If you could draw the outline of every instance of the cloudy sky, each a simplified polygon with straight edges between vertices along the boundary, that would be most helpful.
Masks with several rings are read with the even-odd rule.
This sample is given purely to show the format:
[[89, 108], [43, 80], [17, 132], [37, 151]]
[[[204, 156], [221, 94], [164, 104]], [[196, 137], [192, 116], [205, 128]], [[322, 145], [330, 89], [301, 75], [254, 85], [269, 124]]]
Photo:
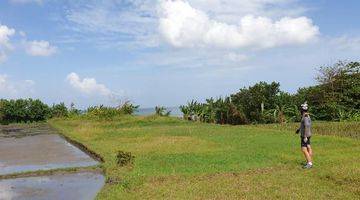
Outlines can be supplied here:
[[339, 60], [359, 60], [360, 56], [360, 2], [355, 0], [334, 1], [330, 0], [147, 0], [2, 0], [0, 3], [0, 98], [39, 98], [48, 103], [59, 102], [74, 103], [80, 107], [98, 104], [112, 105], [121, 100], [128, 99], [144, 107], [151, 107], [156, 105], [175, 106], [186, 103], [190, 99], [202, 100], [208, 97], [224, 96], [259, 81], [280, 81], [283, 90], [294, 93], [298, 88], [314, 84], [314, 77], [318, 66], [331, 64]]

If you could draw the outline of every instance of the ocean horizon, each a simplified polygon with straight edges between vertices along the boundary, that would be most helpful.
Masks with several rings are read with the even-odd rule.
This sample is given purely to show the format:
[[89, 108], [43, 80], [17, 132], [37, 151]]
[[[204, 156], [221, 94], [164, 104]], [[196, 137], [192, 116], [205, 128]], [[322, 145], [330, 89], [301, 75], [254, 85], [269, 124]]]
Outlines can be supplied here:
[[[135, 115], [144, 116], [155, 114], [155, 108], [139, 108], [135, 113]], [[175, 117], [182, 117], [183, 115], [179, 107], [166, 107], [167, 112], [168, 111], [172, 111], [170, 112], [170, 116]]]

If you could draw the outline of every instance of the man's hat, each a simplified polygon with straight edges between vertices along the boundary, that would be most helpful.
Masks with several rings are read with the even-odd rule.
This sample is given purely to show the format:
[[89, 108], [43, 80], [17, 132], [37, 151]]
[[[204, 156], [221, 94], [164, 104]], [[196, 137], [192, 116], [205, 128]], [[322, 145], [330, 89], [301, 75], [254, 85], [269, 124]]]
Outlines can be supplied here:
[[301, 110], [304, 111], [308, 111], [308, 106], [307, 102], [303, 102], [305, 103], [301, 104]]

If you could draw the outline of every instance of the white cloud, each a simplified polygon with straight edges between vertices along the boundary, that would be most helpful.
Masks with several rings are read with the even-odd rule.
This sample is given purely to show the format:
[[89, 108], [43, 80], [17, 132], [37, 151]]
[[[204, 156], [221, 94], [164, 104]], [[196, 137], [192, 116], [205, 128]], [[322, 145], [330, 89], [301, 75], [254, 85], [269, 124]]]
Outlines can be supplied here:
[[[52, 45], [47, 41], [42, 40], [38, 41], [37, 40], [31, 41], [27, 41], [26, 38], [26, 33], [23, 31], [19, 31], [19, 35], [23, 38], [23, 45], [27, 54], [34, 56], [48, 56], [52, 55], [57, 52], [57, 47]], [[7, 27], [9, 26], [1, 25], [0, 23], [0, 63], [3, 62], [7, 59], [7, 55], [10, 51], [14, 49], [10, 39], [16, 32], [14, 29]], [[15, 39], [15, 43], [20, 41], [16, 40]]]
[[248, 59], [248, 56], [247, 56], [243, 54], [239, 54], [232, 52], [227, 54], [226, 53], [225, 58], [226, 58], [233, 62], [240, 62], [244, 61]]
[[6, 60], [8, 51], [13, 49], [11, 48], [13, 48], [10, 42], [10, 37], [14, 35], [15, 34], [15, 30], [7, 27], [8, 26], [2, 25], [0, 23], [0, 63]]
[[262, 16], [272, 18], [276, 18], [286, 16], [298, 16], [304, 14], [308, 9], [298, 4], [298, 0], [187, 0], [191, 6], [195, 8], [203, 11], [209, 14], [215, 20], [228, 23], [238, 23], [239, 18], [243, 17], [250, 14], [257, 16]]
[[8, 26], [2, 25], [0, 25], [0, 45], [4, 47], [11, 48], [11, 44], [9, 42], [9, 37], [15, 34], [15, 30], [7, 27]]
[[53, 46], [52, 47], [48, 41], [42, 41], [44, 40], [39, 41], [33, 40], [35, 41], [30, 41], [26, 42], [26, 51], [29, 55], [36, 56], [50, 56], [57, 52], [57, 47]]
[[[161, 46], [161, 40], [160, 35], [169, 37], [171, 44], [181, 44], [185, 46], [191, 45], [195, 46], [208, 45], [204, 41], [195, 43], [187, 44], [176, 39], [187, 37], [186, 32], [190, 28], [188, 24], [182, 25], [178, 23], [178, 33], [168, 33], [169, 27], [173, 31], [177, 28], [167, 26], [159, 33], [158, 27], [160, 22], [159, 17], [163, 18], [167, 18], [164, 14], [163, 4], [183, 5], [189, 3], [189, 7], [194, 10], [201, 12], [205, 17], [205, 21], [198, 21], [194, 26], [199, 25], [212, 30], [205, 30], [193, 36], [205, 36], [204, 32], [208, 32], [208, 40], [212, 41], [212, 37], [218, 37], [211, 46], [224, 46], [228, 48], [229, 43], [234, 43], [227, 41], [217, 41], [222, 40], [219, 36], [220, 33], [212, 33], [216, 31], [223, 32], [220, 36], [224, 37], [229, 35], [239, 38], [252, 33], [241, 33], [239, 22], [246, 16], [263, 16], [251, 19], [257, 26], [261, 26], [261, 23], [268, 23], [267, 36], [273, 31], [277, 31], [281, 34], [285, 33], [279, 26], [283, 25], [284, 28], [288, 28], [285, 23], [294, 23], [300, 27], [305, 29], [302, 33], [306, 32], [308, 27], [312, 28], [311, 20], [307, 18], [297, 18], [295, 17], [305, 13], [307, 9], [300, 5], [297, 0], [186, 0], [132, 0], [112, 1], [80, 0], [69, 3], [66, 7], [65, 16], [59, 16], [58, 20], [64, 22], [66, 28], [76, 32], [78, 37], [70, 36], [71, 40], [65, 38], [64, 42], [84, 42], [94, 44], [100, 47], [145, 47], [156, 47]], [[266, 44], [256, 44], [255, 48], [266, 48], [263, 46], [278, 46], [282, 44], [277, 37], [275, 42], [272, 35], [271, 41]], [[289, 43], [293, 44], [294, 37], [285, 31], [289, 37], [285, 38], [285, 44]], [[281, 16], [288, 16], [282, 20], [270, 20], [277, 19]], [[170, 21], [182, 22], [181, 19], [176, 19], [172, 18]], [[185, 11], [183, 16], [177, 15], [186, 19], [188, 13]], [[159, 16], [157, 7], [160, 7], [161, 15]], [[300, 39], [295, 37], [295, 44]], [[263, 31], [259, 28], [252, 31]], [[233, 46], [239, 46], [238, 42]], [[180, 34], [183, 36], [178, 36], [175, 34]], [[251, 48], [255, 46], [250, 44]], [[200, 31], [195, 29], [194, 32]]]
[[28, 3], [35, 3], [42, 4], [43, 2], [43, 0], [10, 0], [10, 2], [15, 3], [19, 3], [23, 4]]
[[304, 44], [315, 38], [319, 33], [318, 27], [313, 25], [312, 21], [306, 17], [299, 17], [295, 18], [289, 17], [284, 17], [276, 21], [266, 17], [256, 17], [252, 15], [247, 15], [239, 19], [239, 24], [230, 24], [215, 20], [209, 17], [209, 15], [201, 10], [193, 8], [187, 1], [179, 0], [174, 1], [170, 0], [165, 0], [161, 2], [159, 13], [160, 16], [159, 23], [160, 32], [168, 43], [176, 47], [208, 47], [231, 48], [268, 48], [285, 45]]
[[32, 80], [26, 80], [14, 81], [9, 79], [8, 75], [4, 74], [0, 74], [0, 93], [2, 97], [7, 98], [13, 98], [28, 97], [34, 93], [34, 89], [33, 87], [36, 83]]
[[108, 89], [105, 85], [97, 83], [97, 81], [93, 78], [85, 78], [81, 80], [79, 76], [75, 73], [73, 72], [69, 74], [66, 79], [69, 84], [75, 89], [81, 92], [82, 93], [89, 95], [95, 95], [110, 96], [113, 94], [110, 89]]

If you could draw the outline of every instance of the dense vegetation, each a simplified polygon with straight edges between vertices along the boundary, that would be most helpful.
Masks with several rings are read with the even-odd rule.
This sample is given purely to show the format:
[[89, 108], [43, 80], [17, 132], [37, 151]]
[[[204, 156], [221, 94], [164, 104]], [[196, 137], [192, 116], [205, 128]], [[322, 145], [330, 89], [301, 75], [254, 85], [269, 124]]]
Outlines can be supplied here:
[[[47, 119], [52, 116], [52, 110], [50, 107], [39, 100], [27, 99], [10, 100], [0, 99], [0, 121], [2, 124], [6, 124], [14, 122], [27, 122], [42, 121]], [[54, 105], [54, 114], [59, 115], [62, 109], [60, 105]]]
[[70, 108], [67, 108], [64, 103], [54, 104], [51, 107], [39, 100], [27, 99], [22, 99], [12, 100], [0, 99], [0, 124], [18, 123], [22, 123], [44, 121], [51, 118], [56, 117], [68, 117], [79, 116], [102, 119], [107, 119], [122, 115], [128, 115], [133, 114], [138, 107], [132, 104], [128, 100], [124, 103], [117, 107], [113, 107], [99, 106], [89, 107], [86, 111], [82, 111], [75, 108], [74, 104], [71, 104]]
[[318, 76], [316, 78], [318, 85], [299, 89], [296, 94], [290, 94], [280, 90], [280, 84], [275, 82], [270, 83], [260, 82], [247, 88], [242, 88], [236, 93], [224, 98], [215, 99], [211, 98], [202, 103], [193, 100], [186, 105], [180, 107], [185, 119], [212, 123], [229, 124], [268, 123], [276, 123], [293, 122], [299, 120], [299, 105], [307, 101], [310, 106], [310, 112], [313, 118], [318, 120], [335, 121], [360, 121], [360, 62], [339, 62], [331, 66], [320, 67]]
[[[358, 123], [344, 122], [325, 122], [316, 127], [317, 135], [313, 139], [315, 153], [313, 169], [304, 172], [302, 168], [303, 157], [299, 150], [300, 146], [298, 136], [294, 134], [294, 128], [281, 130], [273, 125], [241, 126], [219, 126], [214, 124], [200, 123], [193, 123], [173, 118], [155, 116], [135, 116], [125, 115], [104, 121], [92, 118], [77, 117], [52, 119], [48, 122], [67, 136], [83, 144], [103, 157], [105, 161], [102, 165], [106, 178], [106, 183], [97, 199], [358, 199], [360, 192], [360, 156], [360, 147], [359, 140], [350, 135], [345, 135], [351, 137], [335, 137], [326, 135], [341, 135], [345, 132], [360, 134]], [[339, 125], [340, 129], [333, 129]]]

